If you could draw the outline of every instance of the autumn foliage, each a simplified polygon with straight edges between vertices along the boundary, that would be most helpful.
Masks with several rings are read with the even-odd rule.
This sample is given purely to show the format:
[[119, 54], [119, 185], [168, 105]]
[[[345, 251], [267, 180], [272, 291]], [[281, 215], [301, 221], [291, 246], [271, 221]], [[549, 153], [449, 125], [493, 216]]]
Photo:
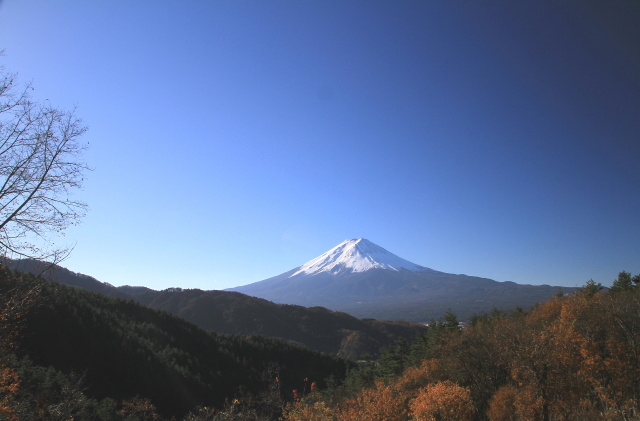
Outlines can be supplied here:
[[20, 387], [21, 380], [13, 365], [13, 353], [15, 346], [15, 341], [20, 332], [21, 323], [25, 314], [33, 303], [39, 291], [38, 287], [21, 282], [19, 278], [7, 278], [5, 272], [0, 272], [0, 276], [5, 278], [0, 291], [0, 409], [0, 419], [9, 421], [18, 420], [14, 399]]
[[[284, 419], [361, 420], [488, 420], [492, 421], [613, 420], [640, 420], [640, 295], [639, 278], [622, 272], [610, 291], [606, 291], [591, 281], [582, 291], [571, 296], [557, 296], [527, 312], [518, 311], [508, 314], [499, 311], [475, 317], [466, 329], [440, 330], [436, 336], [422, 342], [429, 344], [418, 361], [409, 361], [400, 375], [376, 381], [358, 391], [346, 389], [329, 399], [314, 400], [312, 406], [305, 398], [298, 404], [298, 412], [308, 418], [289, 417]], [[313, 418], [317, 407], [322, 410], [322, 418]]]
[[19, 388], [20, 380], [16, 372], [12, 368], [5, 366], [4, 367], [0, 366], [0, 419], [9, 421], [18, 420], [16, 412], [12, 405], [12, 401]]
[[[316, 388], [315, 379], [300, 377], [297, 389], [281, 400], [279, 375], [271, 373], [269, 393], [231, 400], [225, 409], [203, 406], [187, 415], [189, 420], [272, 420], [278, 418], [291, 421], [421, 421], [470, 420], [507, 421], [640, 420], [640, 277], [622, 272], [610, 290], [605, 291], [591, 281], [580, 292], [570, 296], [560, 294], [530, 310], [507, 313], [498, 310], [475, 317], [461, 330], [454, 315], [449, 314], [412, 343], [401, 341], [378, 358], [360, 362], [359, 368], [352, 369], [344, 383], [333, 382], [330, 388]], [[34, 301], [43, 302], [39, 282], [27, 282], [3, 269], [0, 273], [0, 367], [0, 420], [35, 419], [114, 419], [165, 419], [161, 410], [162, 400], [146, 397], [92, 400], [82, 394], [82, 384], [76, 384], [53, 368], [46, 369], [17, 358], [17, 339], [21, 337], [26, 313], [34, 313]], [[126, 302], [112, 302], [121, 310]], [[49, 341], [48, 354], [56, 342]], [[86, 299], [100, 298], [83, 294]], [[57, 390], [58, 395], [45, 397]], [[233, 376], [223, 376], [229, 382]]]
[[411, 413], [416, 421], [465, 421], [473, 419], [474, 412], [474, 408], [471, 401], [469, 389], [460, 386], [449, 381], [444, 381], [431, 384], [420, 390], [415, 398], [411, 401], [410, 405]]
[[352, 399], [346, 401], [344, 405], [340, 408], [340, 419], [346, 421], [374, 421], [378, 420], [399, 421], [406, 420], [408, 411], [406, 403], [408, 396], [394, 384], [386, 384], [378, 380], [373, 388], [366, 389]]

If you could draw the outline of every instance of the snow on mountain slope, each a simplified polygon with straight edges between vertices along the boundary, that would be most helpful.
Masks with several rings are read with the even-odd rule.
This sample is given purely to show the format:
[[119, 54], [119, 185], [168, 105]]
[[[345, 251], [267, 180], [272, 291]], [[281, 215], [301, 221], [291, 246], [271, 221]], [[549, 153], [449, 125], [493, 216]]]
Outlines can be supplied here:
[[364, 272], [373, 269], [384, 269], [398, 271], [402, 269], [414, 272], [436, 272], [433, 270], [413, 263], [399, 257], [389, 252], [383, 248], [363, 238], [345, 240], [345, 241], [316, 258], [309, 261], [298, 268], [290, 277], [301, 275], [312, 275], [324, 272], [335, 275], [342, 273], [347, 273]]
[[462, 320], [470, 316], [496, 307], [506, 309], [517, 306], [528, 308], [537, 303], [546, 300], [557, 292], [558, 287], [521, 285], [510, 282], [499, 282], [486, 278], [441, 272], [418, 265], [401, 258], [367, 240], [360, 238], [345, 241], [318, 257], [300, 266], [276, 276], [254, 283], [229, 289], [282, 304], [292, 304], [310, 307], [319, 306], [368, 318], [421, 321], [435, 319], [444, 315], [447, 309], [453, 309]]

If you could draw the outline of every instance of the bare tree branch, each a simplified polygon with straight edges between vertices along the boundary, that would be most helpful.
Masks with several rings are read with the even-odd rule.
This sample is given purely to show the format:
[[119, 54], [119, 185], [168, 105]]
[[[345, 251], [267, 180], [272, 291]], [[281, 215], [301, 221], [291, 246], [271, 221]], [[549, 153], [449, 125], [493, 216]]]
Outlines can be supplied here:
[[71, 198], [71, 194], [82, 187], [83, 175], [89, 168], [81, 159], [85, 147], [79, 140], [86, 130], [80, 119], [76, 117], [75, 110], [67, 111], [34, 102], [30, 96], [31, 84], [19, 89], [16, 75], [7, 72], [0, 66], [0, 254], [33, 258], [42, 260], [47, 257], [67, 255], [68, 249], [44, 249], [34, 244], [33, 239], [49, 239], [64, 232], [66, 228], [77, 223], [85, 214], [87, 205]]

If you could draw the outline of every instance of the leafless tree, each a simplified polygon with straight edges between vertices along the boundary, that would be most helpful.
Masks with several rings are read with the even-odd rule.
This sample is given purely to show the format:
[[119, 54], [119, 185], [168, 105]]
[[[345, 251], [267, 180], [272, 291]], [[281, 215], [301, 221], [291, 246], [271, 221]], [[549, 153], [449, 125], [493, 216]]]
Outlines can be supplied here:
[[53, 237], [63, 234], [66, 228], [79, 222], [86, 212], [87, 205], [72, 198], [72, 193], [81, 187], [84, 174], [88, 168], [81, 158], [86, 146], [79, 141], [86, 128], [75, 114], [75, 110], [66, 111], [53, 107], [46, 101], [39, 103], [33, 100], [30, 94], [33, 89], [30, 84], [20, 88], [16, 75], [0, 67], [0, 257], [34, 258], [56, 263], [64, 258], [71, 249], [52, 244]]

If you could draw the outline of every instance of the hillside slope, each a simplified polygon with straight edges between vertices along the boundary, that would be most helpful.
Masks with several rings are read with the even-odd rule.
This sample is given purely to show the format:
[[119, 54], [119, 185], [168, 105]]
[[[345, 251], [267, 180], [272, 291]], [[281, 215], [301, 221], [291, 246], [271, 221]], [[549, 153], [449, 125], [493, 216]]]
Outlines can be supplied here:
[[321, 307], [306, 308], [301, 306], [276, 304], [269, 301], [234, 292], [171, 289], [162, 291], [122, 287], [124, 291], [130, 293], [133, 298], [146, 305], [173, 313], [203, 328], [214, 332], [245, 335], [250, 334], [257, 334], [291, 340], [318, 351], [333, 353], [346, 358], [356, 359], [364, 354], [377, 354], [381, 348], [392, 344], [399, 338], [411, 339], [417, 335], [426, 331], [426, 326], [414, 323], [362, 320], [348, 314], [329, 310]]
[[299, 306], [275, 304], [266, 300], [234, 292], [174, 288], [158, 291], [143, 287], [116, 287], [101, 282], [90, 276], [75, 273], [59, 266], [51, 266], [34, 260], [17, 260], [12, 262], [12, 266], [36, 274], [43, 274], [44, 278], [67, 285], [81, 288], [115, 297], [131, 299], [147, 306], [177, 315], [208, 331], [226, 334], [249, 335], [255, 334], [284, 339], [298, 343], [317, 351], [332, 353], [345, 358], [356, 359], [365, 354], [377, 355], [382, 347], [393, 344], [399, 338], [410, 339], [425, 331], [427, 327], [416, 323], [361, 320], [348, 314], [329, 310], [319, 307], [307, 308]]
[[0, 266], [0, 293], [8, 299], [16, 290], [16, 282], [39, 286], [40, 292], [25, 320], [18, 344], [19, 356], [28, 357], [36, 366], [51, 367], [64, 373], [80, 373], [87, 394], [97, 399], [108, 397], [118, 400], [139, 396], [150, 398], [164, 415], [181, 416], [198, 405], [221, 406], [225, 400], [242, 394], [262, 392], [278, 375], [278, 386], [284, 391], [299, 387], [301, 379], [309, 378], [321, 384], [325, 378], [332, 375], [338, 380], [344, 376], [347, 366], [345, 361], [279, 340], [256, 336], [242, 337], [209, 333], [175, 316], [149, 308], [139, 304], [53, 283], [36, 280], [31, 276], [13, 272]]

